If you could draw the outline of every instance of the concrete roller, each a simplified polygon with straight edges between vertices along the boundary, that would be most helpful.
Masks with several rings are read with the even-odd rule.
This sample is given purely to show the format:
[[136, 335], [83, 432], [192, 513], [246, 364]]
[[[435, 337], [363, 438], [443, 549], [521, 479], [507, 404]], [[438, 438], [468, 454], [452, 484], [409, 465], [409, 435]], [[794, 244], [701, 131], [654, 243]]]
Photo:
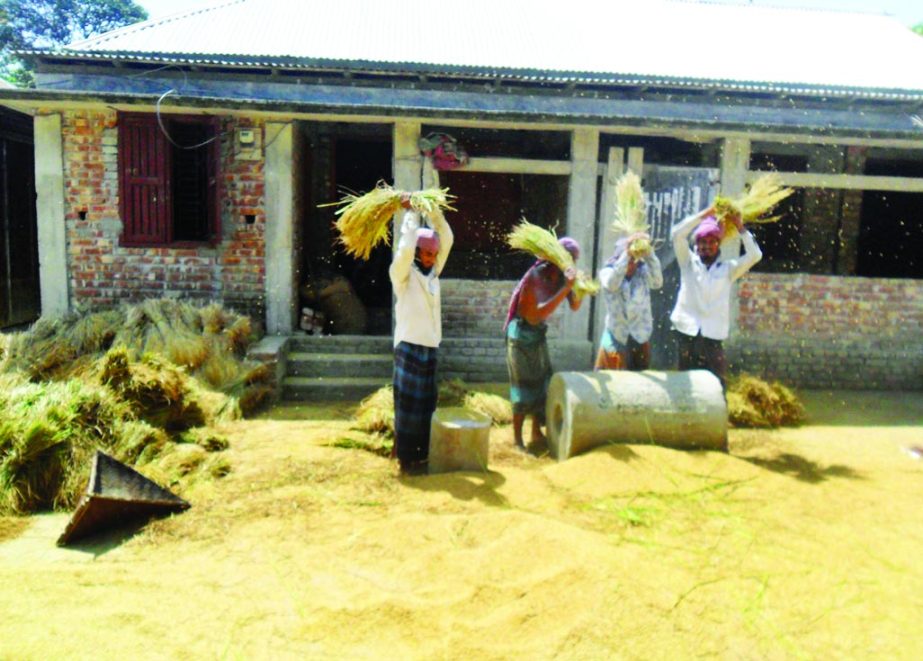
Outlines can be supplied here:
[[720, 381], [710, 372], [703, 370], [681, 371], [641, 371], [560, 372], [553, 375], [548, 391], [546, 410], [548, 444], [551, 454], [561, 461], [593, 447], [610, 443], [651, 443], [676, 448], [725, 450], [727, 442], [727, 407]]

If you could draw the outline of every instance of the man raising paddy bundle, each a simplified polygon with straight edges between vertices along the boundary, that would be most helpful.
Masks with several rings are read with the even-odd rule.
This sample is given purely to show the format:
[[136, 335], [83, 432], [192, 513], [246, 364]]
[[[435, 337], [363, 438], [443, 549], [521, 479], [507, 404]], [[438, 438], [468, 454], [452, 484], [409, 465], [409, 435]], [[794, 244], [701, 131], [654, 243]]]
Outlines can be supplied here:
[[652, 248], [649, 235], [644, 232], [637, 232], [616, 242], [614, 254], [606, 263], [599, 273], [599, 279], [605, 293], [606, 323], [594, 369], [624, 369], [636, 371], [649, 369], [650, 364], [650, 339], [653, 328], [651, 308], [650, 290], [661, 289], [663, 281], [661, 264]]
[[[720, 247], [723, 234], [712, 206], [683, 220], [672, 228], [671, 237], [680, 271], [681, 282], [676, 304], [670, 318], [678, 337], [679, 347], [678, 370], [707, 369], [716, 375], [725, 387], [726, 361], [723, 344], [729, 333], [731, 284], [748, 272], [761, 259], [762, 254], [750, 232], [745, 229], [739, 214], [729, 216], [728, 220], [739, 231], [746, 254], [738, 258], [725, 260], [720, 259]], [[694, 229], [695, 252], [690, 249], [688, 238]]]
[[410, 207], [410, 194], [404, 193], [400, 203], [404, 210], [399, 241], [389, 272], [395, 296], [394, 363], [393, 385], [394, 403], [395, 453], [403, 473], [418, 472], [424, 468], [428, 458], [431, 417], [436, 407], [438, 392], [436, 378], [437, 354], [442, 335], [440, 286], [439, 277], [453, 244], [453, 234], [438, 205], [425, 214], [434, 228], [421, 227], [420, 213]]
[[[581, 300], [572, 290], [578, 275], [574, 266], [563, 271], [549, 261], [539, 259], [525, 274], [512, 294], [505, 326], [507, 349], [507, 362], [511, 384], [510, 394], [513, 410], [514, 441], [517, 449], [524, 450], [523, 427], [526, 415], [532, 415], [532, 444], [545, 440], [540, 427], [544, 423], [545, 401], [552, 370], [546, 340], [547, 326], [545, 322], [566, 298], [572, 310], [578, 310]], [[563, 237], [558, 241], [577, 262], [580, 251], [579, 244], [571, 237]]]

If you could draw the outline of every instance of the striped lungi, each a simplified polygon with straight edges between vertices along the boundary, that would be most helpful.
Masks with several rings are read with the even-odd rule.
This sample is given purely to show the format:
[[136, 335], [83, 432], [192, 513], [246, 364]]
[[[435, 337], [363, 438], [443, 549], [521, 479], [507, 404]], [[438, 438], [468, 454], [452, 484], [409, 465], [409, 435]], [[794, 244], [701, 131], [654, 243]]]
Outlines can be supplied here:
[[426, 461], [428, 457], [431, 417], [436, 408], [438, 392], [436, 379], [437, 357], [438, 348], [401, 342], [395, 347], [393, 383], [395, 417], [394, 422], [397, 456], [402, 466], [407, 466]]
[[510, 398], [514, 414], [532, 414], [540, 421], [544, 420], [546, 396], [552, 370], [546, 339], [547, 325], [532, 326], [519, 317], [512, 319], [507, 329], [507, 362], [510, 380]]

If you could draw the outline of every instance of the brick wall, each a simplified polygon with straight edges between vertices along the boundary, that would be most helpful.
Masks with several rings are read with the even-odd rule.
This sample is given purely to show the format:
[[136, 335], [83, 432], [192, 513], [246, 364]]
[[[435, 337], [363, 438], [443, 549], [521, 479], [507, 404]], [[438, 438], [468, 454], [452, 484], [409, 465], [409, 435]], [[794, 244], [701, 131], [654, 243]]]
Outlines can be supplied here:
[[264, 162], [235, 158], [235, 129], [243, 127], [262, 130], [262, 123], [243, 118], [225, 119], [222, 126], [219, 194], [222, 234], [218, 245], [192, 248], [141, 248], [120, 246], [117, 114], [113, 111], [72, 111], [64, 113], [62, 119], [65, 189], [65, 218], [68, 244], [69, 292], [72, 307], [76, 309], [113, 305], [119, 302], [166, 296], [215, 300], [262, 320], [265, 269], [264, 256]]
[[[444, 339], [440, 349], [440, 378], [460, 378], [469, 382], [505, 381], [508, 377], [506, 363], [506, 347], [502, 329], [507, 313], [510, 295], [518, 282], [515, 281], [442, 279], [441, 283], [443, 331]], [[558, 370], [585, 370], [592, 362], [592, 344], [588, 341], [563, 340], [561, 336], [566, 311], [558, 309], [549, 320], [549, 350], [554, 368]]]
[[[518, 281], [494, 280], [441, 279], [441, 288], [443, 323], [443, 335], [448, 338], [477, 337], [503, 337], [502, 328], [507, 315], [510, 297]], [[548, 321], [549, 329], [549, 337], [557, 337], [562, 331], [565, 311], [559, 309]]]
[[752, 372], [797, 386], [822, 388], [837, 387], [860, 389], [923, 389], [923, 281], [912, 280], [825, 276], [801, 274], [764, 274], [752, 273], [742, 280], [739, 289], [738, 332], [727, 344], [732, 370]]

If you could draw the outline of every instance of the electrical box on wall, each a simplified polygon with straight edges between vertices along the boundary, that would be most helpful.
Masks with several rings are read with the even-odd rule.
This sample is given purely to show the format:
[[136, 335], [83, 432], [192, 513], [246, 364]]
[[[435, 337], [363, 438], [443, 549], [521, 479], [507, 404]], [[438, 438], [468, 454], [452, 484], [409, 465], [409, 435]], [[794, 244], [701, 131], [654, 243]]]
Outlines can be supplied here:
[[236, 160], [260, 160], [262, 157], [262, 130], [258, 128], [239, 128], [236, 130], [235, 153]]

